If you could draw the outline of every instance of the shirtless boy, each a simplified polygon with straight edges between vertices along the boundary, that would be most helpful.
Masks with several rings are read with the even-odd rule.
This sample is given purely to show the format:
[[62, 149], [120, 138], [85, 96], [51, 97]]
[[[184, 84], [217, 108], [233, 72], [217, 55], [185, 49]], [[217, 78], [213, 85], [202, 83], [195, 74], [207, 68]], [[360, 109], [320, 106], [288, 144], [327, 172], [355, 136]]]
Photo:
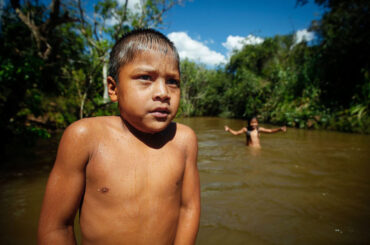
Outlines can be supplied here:
[[245, 133], [246, 135], [246, 145], [258, 148], [262, 147], [260, 146], [259, 133], [275, 133], [281, 131], [286, 132], [286, 126], [285, 126], [278, 128], [272, 129], [268, 129], [261, 127], [258, 126], [258, 122], [257, 117], [251, 117], [248, 121], [248, 126], [241, 129], [237, 131], [230, 129], [226, 124], [224, 127], [226, 132], [229, 132], [234, 135], [239, 135]]
[[188, 127], [171, 121], [175, 116], [179, 105], [180, 91], [179, 57], [175, 47], [164, 35], [151, 29], [131, 31], [116, 43], [111, 52], [108, 82], [108, 89], [111, 100], [118, 102], [120, 116], [99, 117], [83, 119], [72, 124], [65, 130], [60, 143], [55, 164], [51, 172], [47, 185], [39, 223], [38, 238], [39, 244], [59, 245], [76, 244], [73, 225], [77, 210], [79, 209], [82, 245], [99, 244], [105, 245], [130, 244], [194, 244], [199, 225], [200, 209], [200, 196], [199, 177], [196, 163], [197, 155], [197, 141], [194, 132]]

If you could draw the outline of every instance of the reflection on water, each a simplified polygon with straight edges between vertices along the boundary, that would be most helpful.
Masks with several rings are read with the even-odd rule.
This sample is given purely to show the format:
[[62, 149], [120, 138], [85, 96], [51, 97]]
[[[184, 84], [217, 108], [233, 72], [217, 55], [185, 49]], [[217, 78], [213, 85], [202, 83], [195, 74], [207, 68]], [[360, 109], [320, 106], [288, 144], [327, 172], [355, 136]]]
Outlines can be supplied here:
[[[334, 132], [288, 129], [287, 133], [261, 135], [262, 150], [245, 147], [245, 136], [233, 136], [223, 131], [224, 124], [236, 129], [245, 126], [245, 121], [216, 118], [190, 118], [177, 120], [188, 125], [196, 131], [199, 143], [199, 151], [198, 164], [201, 178], [202, 204], [201, 224], [197, 244], [347, 244], [370, 243], [370, 152], [370, 136]], [[0, 244], [36, 244], [37, 221], [44, 188], [55, 154], [58, 137], [51, 142], [40, 142], [37, 148], [20, 153], [15, 151], [12, 159], [2, 163], [0, 170], [0, 181], [2, 185], [0, 215]]]
[[2, 159], [0, 167], [0, 182], [1, 186], [0, 197], [0, 228], [0, 244], [36, 244], [36, 237], [38, 218], [40, 210], [47, 177], [51, 169], [51, 165], [55, 157], [58, 137], [54, 139], [40, 142], [37, 148], [30, 149], [28, 148], [18, 148], [15, 144], [10, 151], [11, 158]]

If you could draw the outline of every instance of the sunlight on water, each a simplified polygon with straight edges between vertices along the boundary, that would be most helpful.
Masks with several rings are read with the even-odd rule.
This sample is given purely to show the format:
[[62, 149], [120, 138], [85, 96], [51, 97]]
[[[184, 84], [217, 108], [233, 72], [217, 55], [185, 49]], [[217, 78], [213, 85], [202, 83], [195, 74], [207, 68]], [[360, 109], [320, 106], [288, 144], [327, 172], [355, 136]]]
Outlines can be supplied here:
[[[245, 122], [240, 120], [213, 118], [190, 118], [176, 120], [193, 128], [197, 134], [199, 143], [198, 165], [201, 179], [202, 203], [202, 212], [200, 229], [197, 244], [349, 244], [370, 243], [370, 152], [370, 136], [335, 132], [288, 129], [287, 133], [261, 135], [262, 149], [257, 150], [245, 147], [245, 136], [233, 136], [222, 129], [226, 123], [232, 128], [238, 129], [244, 126]], [[57, 137], [51, 141], [41, 141], [37, 148], [22, 152], [15, 151], [13, 158], [2, 164], [0, 171], [0, 180], [2, 184], [0, 216], [0, 244], [36, 244], [36, 234], [39, 211], [46, 182], [55, 155], [58, 139]]]

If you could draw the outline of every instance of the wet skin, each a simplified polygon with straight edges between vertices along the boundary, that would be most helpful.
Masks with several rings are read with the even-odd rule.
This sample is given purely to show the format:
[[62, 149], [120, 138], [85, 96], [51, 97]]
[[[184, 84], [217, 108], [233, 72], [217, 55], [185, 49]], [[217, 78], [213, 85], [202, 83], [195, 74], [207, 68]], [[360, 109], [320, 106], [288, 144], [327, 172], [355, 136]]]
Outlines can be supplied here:
[[112, 100], [118, 101], [121, 117], [99, 117], [80, 120], [67, 128], [61, 140], [56, 161], [48, 182], [39, 225], [39, 244], [74, 244], [73, 221], [76, 211], [80, 206], [80, 224], [83, 244], [194, 244], [198, 229], [200, 210], [199, 176], [196, 164], [197, 150], [197, 141], [194, 133], [189, 127], [171, 122], [177, 111], [180, 96], [179, 75], [173, 56], [154, 51], [143, 51], [131, 62], [122, 67], [119, 74], [119, 84], [110, 77], [108, 81], [109, 93]]

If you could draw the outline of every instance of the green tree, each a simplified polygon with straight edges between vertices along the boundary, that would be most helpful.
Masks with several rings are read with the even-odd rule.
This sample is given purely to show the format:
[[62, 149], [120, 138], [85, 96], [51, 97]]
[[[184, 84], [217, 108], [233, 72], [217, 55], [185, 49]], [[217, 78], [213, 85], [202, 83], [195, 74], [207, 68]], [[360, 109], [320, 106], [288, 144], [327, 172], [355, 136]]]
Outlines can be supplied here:
[[157, 27], [163, 24], [163, 19], [166, 13], [176, 4], [180, 4], [183, 0], [160, 0], [142, 1], [137, 11], [128, 8], [128, 1], [121, 5], [112, 0], [104, 1], [97, 1], [92, 11], [86, 11], [88, 5], [80, 0], [63, 2], [59, 0], [43, 1], [32, 0], [26, 1], [12, 0], [7, 3], [1, 17], [0, 48], [1, 52], [0, 67], [0, 91], [1, 132], [9, 136], [14, 135], [48, 135], [48, 129], [63, 127], [79, 118], [92, 115], [100, 115], [116, 111], [114, 106], [107, 101], [105, 87], [107, 60], [110, 48], [115, 41], [124, 33], [134, 28], [145, 27]]
[[[314, 21], [310, 28], [319, 35], [320, 58], [317, 64], [317, 68], [320, 72], [320, 77], [323, 102], [330, 106], [342, 106], [347, 107], [354, 103], [365, 102], [369, 106], [368, 93], [369, 95], [368, 84], [369, 82], [367, 73], [370, 69], [370, 62], [369, 58], [370, 52], [370, 47], [369, 43], [370, 37], [370, 2], [365, 0], [315, 0], [316, 3], [328, 9], [319, 21]], [[304, 5], [307, 1], [300, 0], [298, 4]]]

